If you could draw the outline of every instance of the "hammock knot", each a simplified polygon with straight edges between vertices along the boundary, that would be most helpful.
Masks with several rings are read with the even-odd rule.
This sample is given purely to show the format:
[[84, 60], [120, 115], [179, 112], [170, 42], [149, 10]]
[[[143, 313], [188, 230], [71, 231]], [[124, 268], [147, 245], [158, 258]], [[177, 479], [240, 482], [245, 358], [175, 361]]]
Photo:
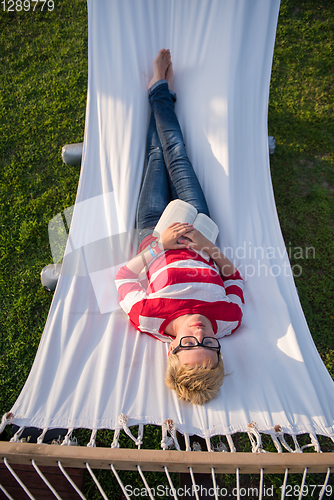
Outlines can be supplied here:
[[[142, 432], [139, 430], [137, 439], [134, 437], [127, 424], [128, 420], [128, 416], [123, 413], [119, 415], [118, 420], [124, 431], [134, 442], [138, 448], [142, 443]], [[118, 442], [118, 436], [117, 438], [117, 444]], [[117, 446], [113, 446], [111, 447], [115, 447]]]
[[274, 435], [272, 435], [272, 439], [278, 452], [282, 454], [282, 446], [288, 451], [291, 453], [302, 453], [302, 449], [300, 448], [299, 444], [295, 435], [292, 435], [293, 440], [295, 444], [295, 449], [292, 449], [286, 441], [284, 436], [284, 432], [283, 428], [279, 425], [275, 425], [274, 428]]
[[200, 443], [196, 442], [193, 442], [193, 450], [196, 451], [200, 451], [201, 453], [202, 449]]
[[172, 419], [166, 419], [166, 422], [165, 420], [164, 424], [169, 432], [173, 432], [175, 429], [174, 423]]
[[96, 441], [97, 429], [93, 429], [91, 435], [89, 443], [88, 441], [87, 447], [96, 447]]
[[59, 437], [58, 440], [53, 440], [52, 444], [59, 444], [63, 446], [77, 446], [78, 444], [77, 439], [76, 437], [72, 438], [66, 435], [62, 442], [59, 442]]
[[173, 447], [174, 443], [174, 442], [173, 438], [169, 437], [166, 434], [161, 441], [161, 447], [165, 450], [171, 447]]
[[[161, 446], [164, 450], [173, 445], [174, 445], [177, 450], [181, 450], [177, 439], [176, 432], [176, 427], [172, 419], [166, 419], [162, 427], [162, 437]], [[168, 438], [167, 433], [168, 431], [172, 438]]]
[[72, 437], [73, 428], [70, 428], [67, 433], [62, 442], [61, 442], [59, 438], [58, 439], [57, 441], [51, 443], [53, 444], [59, 444], [63, 446], [77, 446], [77, 439], [76, 437]]
[[119, 416], [118, 421], [119, 419], [119, 424], [123, 427], [127, 424], [128, 420], [128, 416], [122, 413]]
[[43, 430], [41, 434], [37, 439], [37, 444], [42, 444], [45, 436], [48, 430], [48, 428], [47, 428], [43, 429]]
[[251, 421], [248, 425], [248, 427], [249, 431], [247, 432], [252, 446], [252, 452], [255, 453], [265, 453], [265, 451], [262, 446], [262, 441], [260, 433], [258, 430], [255, 422]]
[[114, 433], [113, 442], [111, 444], [111, 448], [119, 448], [120, 446], [118, 441], [119, 439], [120, 434], [120, 430], [118, 428], [117, 431], [116, 429]]
[[221, 440], [217, 445], [216, 450], [219, 452], [227, 452], [227, 448], [223, 442], [222, 444]]
[[6, 425], [11, 424], [14, 418], [14, 414], [11, 412], [7, 412], [9, 413], [5, 413], [2, 417], [0, 425], [0, 434], [1, 434], [6, 426]]

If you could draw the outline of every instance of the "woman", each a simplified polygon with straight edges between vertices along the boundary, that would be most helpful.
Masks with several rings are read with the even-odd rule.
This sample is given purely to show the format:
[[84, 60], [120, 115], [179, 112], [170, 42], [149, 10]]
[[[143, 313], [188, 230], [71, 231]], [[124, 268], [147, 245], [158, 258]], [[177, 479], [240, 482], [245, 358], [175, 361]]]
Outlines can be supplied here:
[[[151, 235], [164, 209], [172, 199], [179, 198], [195, 206], [198, 212], [210, 215], [203, 192], [186, 152], [180, 127], [174, 111], [175, 94], [169, 90], [173, 70], [169, 50], [161, 49], [154, 61], [154, 75], [149, 84], [149, 99], [152, 111], [147, 140], [148, 162], [138, 203], [137, 218], [137, 227], [139, 231], [139, 253], [120, 270], [116, 277], [121, 307], [126, 311], [135, 329], [169, 343], [166, 385], [176, 391], [178, 397], [196, 404], [202, 404], [216, 397], [224, 378], [224, 368], [218, 338], [232, 333], [241, 324], [243, 297], [241, 275], [224, 254], [197, 230], [188, 224], [176, 222], [163, 231], [158, 239]], [[147, 283], [145, 288], [140, 282], [139, 275], [145, 266], [147, 270]], [[211, 259], [207, 262], [197, 251], [205, 249]]]

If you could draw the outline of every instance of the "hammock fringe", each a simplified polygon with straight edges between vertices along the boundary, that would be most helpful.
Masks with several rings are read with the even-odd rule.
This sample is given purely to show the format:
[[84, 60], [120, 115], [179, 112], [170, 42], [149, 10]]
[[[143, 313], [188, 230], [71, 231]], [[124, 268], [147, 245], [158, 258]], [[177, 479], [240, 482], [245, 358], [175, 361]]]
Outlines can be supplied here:
[[14, 414], [11, 412], [6, 412], [2, 417], [0, 425], [0, 434], [2, 433], [6, 426], [12, 423], [14, 418]]

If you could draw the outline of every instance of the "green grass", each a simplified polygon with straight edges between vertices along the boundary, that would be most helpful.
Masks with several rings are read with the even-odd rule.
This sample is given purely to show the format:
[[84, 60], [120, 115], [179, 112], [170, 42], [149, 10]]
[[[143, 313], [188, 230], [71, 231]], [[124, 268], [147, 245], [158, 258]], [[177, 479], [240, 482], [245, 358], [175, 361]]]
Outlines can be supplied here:
[[[66, 166], [61, 161], [61, 148], [64, 144], [83, 141], [87, 85], [87, 11], [85, 2], [78, 0], [57, 0], [54, 12], [25, 12], [10, 14], [0, 11], [1, 76], [0, 111], [0, 210], [1, 216], [0, 247], [0, 323], [1, 332], [0, 381], [0, 414], [8, 411], [14, 403], [31, 368], [43, 329], [52, 297], [42, 289], [39, 276], [42, 267], [52, 261], [47, 230], [49, 221], [57, 214], [74, 203], [79, 175], [79, 168]], [[334, 5], [331, 0], [282, 0], [272, 72], [269, 113], [269, 133], [276, 137], [276, 152], [271, 158], [271, 171], [278, 213], [284, 238], [291, 255], [292, 265], [300, 265], [303, 273], [295, 279], [303, 309], [316, 345], [329, 372], [334, 376], [334, 312], [332, 307], [334, 295], [333, 247], [334, 211], [334, 160], [333, 81]], [[159, 436], [154, 428], [148, 430], [145, 446], [159, 448]], [[112, 493], [117, 486], [108, 473], [101, 472], [112, 498], [122, 498]], [[274, 483], [276, 499], [282, 482], [282, 476], [271, 476], [265, 484]], [[113, 435], [109, 430], [98, 434], [99, 443], [108, 446]], [[91, 481], [87, 481], [88, 499], [100, 497]], [[142, 484], [132, 473], [122, 474], [128, 484]], [[233, 485], [235, 478], [218, 478], [221, 485]], [[151, 473], [147, 478], [152, 487], [161, 479]], [[257, 478], [245, 477], [242, 484], [257, 485]], [[83, 445], [87, 442], [87, 430], [78, 435]], [[315, 254], [305, 258], [306, 248], [314, 248]], [[242, 435], [239, 440], [241, 449], [248, 449]]]
[[[269, 132], [276, 137], [277, 149], [271, 160], [271, 170], [277, 208], [283, 234], [287, 247], [292, 249], [291, 263], [302, 267], [302, 275], [295, 279], [303, 309], [314, 340], [329, 372], [334, 376], [332, 356], [334, 347], [334, 313], [332, 308], [334, 293], [333, 254], [334, 248], [333, 234], [334, 224], [334, 137], [333, 106], [334, 84], [333, 78], [334, 62], [334, 6], [331, 1], [301, 1], [282, 1], [278, 26], [272, 73], [269, 112]], [[315, 248], [311, 258], [305, 259], [306, 248]], [[303, 250], [304, 259], [299, 258], [298, 248]], [[295, 268], [298, 275], [300, 268]]]
[[44, 292], [41, 286], [39, 276], [42, 267], [52, 261], [49, 247], [47, 226], [53, 216], [74, 203], [79, 175], [78, 168], [65, 166], [61, 159], [61, 148], [63, 144], [83, 141], [87, 85], [87, 11], [85, 2], [56, 2], [55, 12], [23, 12], [16, 14], [0, 13], [1, 63], [0, 123], [1, 128], [0, 147], [1, 192], [0, 205], [1, 218], [0, 251], [1, 356], [0, 360], [1, 394], [1, 413], [12, 406], [30, 370], [44, 325], [52, 297]]

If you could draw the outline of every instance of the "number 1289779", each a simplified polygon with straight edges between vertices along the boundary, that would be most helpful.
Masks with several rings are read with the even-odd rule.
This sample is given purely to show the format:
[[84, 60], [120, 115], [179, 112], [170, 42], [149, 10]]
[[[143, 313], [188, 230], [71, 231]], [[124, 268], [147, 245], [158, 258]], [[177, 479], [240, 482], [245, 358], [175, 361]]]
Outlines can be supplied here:
[[13, 12], [18, 12], [23, 11], [27, 12], [32, 11], [48, 11], [50, 12], [54, 10], [55, 6], [53, 0], [1, 0], [2, 11]]

